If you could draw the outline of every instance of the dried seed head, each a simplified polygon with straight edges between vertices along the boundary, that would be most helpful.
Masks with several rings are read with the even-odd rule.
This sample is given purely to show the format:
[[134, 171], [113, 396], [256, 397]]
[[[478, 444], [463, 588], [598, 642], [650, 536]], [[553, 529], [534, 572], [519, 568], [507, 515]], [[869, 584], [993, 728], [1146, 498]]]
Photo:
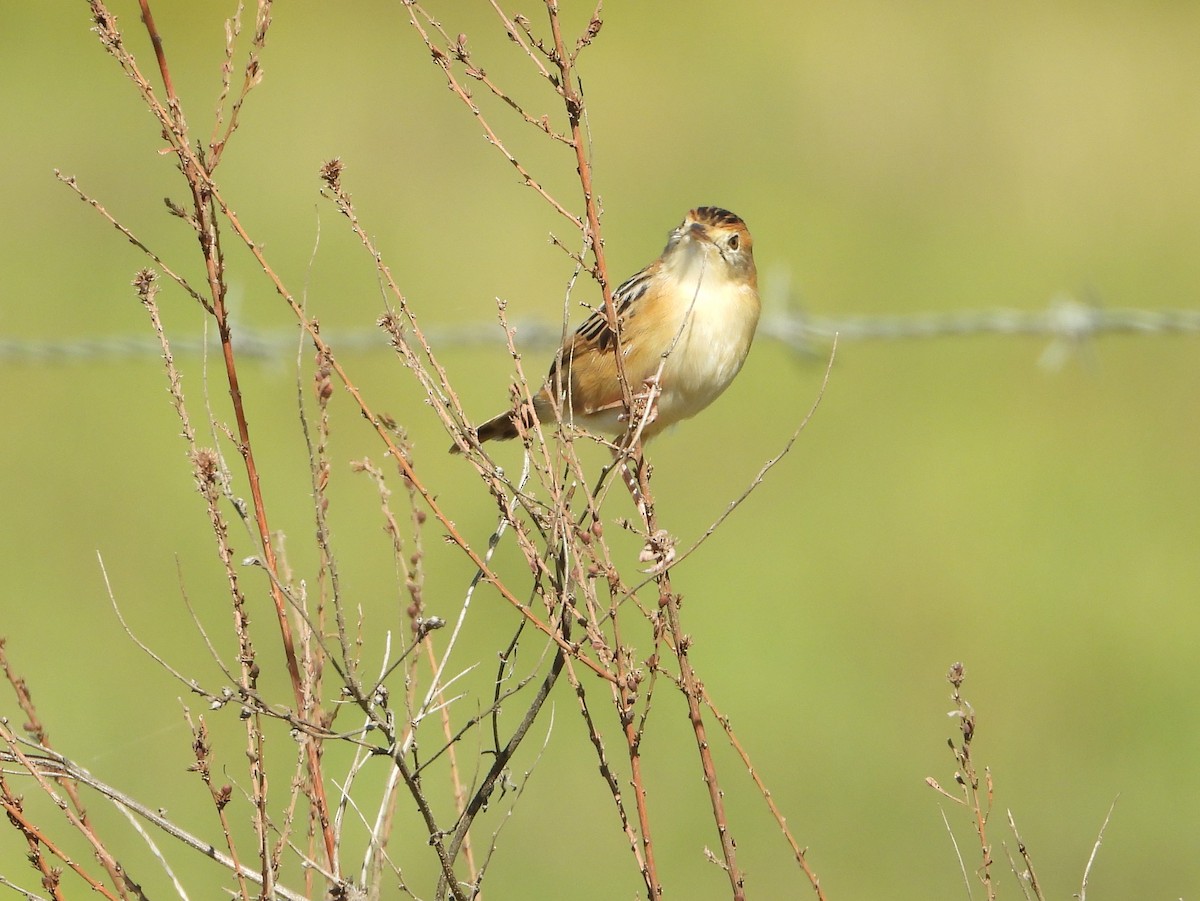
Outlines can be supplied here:
[[340, 180], [344, 165], [339, 157], [336, 157], [323, 164], [320, 170], [320, 177], [333, 191], [340, 191]]

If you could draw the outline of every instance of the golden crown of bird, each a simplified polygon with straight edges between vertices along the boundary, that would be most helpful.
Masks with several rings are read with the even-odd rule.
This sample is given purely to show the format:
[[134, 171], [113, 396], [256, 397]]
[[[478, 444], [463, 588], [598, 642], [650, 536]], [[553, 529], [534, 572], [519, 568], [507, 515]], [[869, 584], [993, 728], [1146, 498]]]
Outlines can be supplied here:
[[[627, 384], [635, 391], [649, 391], [653, 401], [637, 432], [643, 441], [706, 408], [731, 384], [747, 357], [759, 319], [760, 309], [752, 238], [743, 220], [728, 210], [712, 205], [692, 209], [671, 233], [660, 257], [620, 285], [612, 295], [618, 321], [615, 335], [605, 309], [595, 310], [561, 347], [540, 390], [533, 396], [532, 413], [542, 423], [561, 419], [594, 432], [620, 436], [630, 431], [618, 368], [618, 352]], [[524, 430], [518, 426], [522, 405], [487, 420], [475, 430], [479, 442], [514, 438]], [[464, 445], [456, 443], [450, 452], [460, 452]]]

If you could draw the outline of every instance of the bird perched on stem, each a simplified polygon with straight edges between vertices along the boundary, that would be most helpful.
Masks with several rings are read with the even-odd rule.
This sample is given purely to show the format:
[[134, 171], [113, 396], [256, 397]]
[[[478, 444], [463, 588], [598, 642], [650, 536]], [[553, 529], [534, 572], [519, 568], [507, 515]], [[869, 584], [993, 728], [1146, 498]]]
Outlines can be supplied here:
[[[599, 432], [615, 435], [630, 433], [645, 440], [677, 422], [692, 417], [712, 403], [730, 384], [745, 362], [758, 323], [760, 308], [751, 235], [740, 217], [724, 209], [706, 206], [691, 210], [671, 235], [660, 257], [618, 287], [612, 296], [619, 324], [615, 335], [605, 309], [597, 310], [562, 344], [544, 385], [533, 398], [532, 413], [541, 422], [554, 422], [558, 404], [562, 420]], [[510, 439], [519, 435], [518, 417], [531, 415], [527, 405], [493, 417], [476, 429], [479, 442]], [[616, 359], [619, 352], [631, 394], [648, 401], [642, 415], [631, 418], [626, 408]], [[457, 443], [449, 449], [456, 454], [462, 449]]]

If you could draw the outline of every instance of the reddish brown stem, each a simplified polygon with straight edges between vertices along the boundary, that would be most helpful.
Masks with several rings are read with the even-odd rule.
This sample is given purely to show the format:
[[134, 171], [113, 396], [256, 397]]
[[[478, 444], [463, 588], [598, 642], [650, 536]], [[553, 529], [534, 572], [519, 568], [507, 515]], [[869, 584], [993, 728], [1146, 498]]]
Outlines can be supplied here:
[[575, 151], [578, 174], [585, 204], [586, 236], [590, 244], [595, 263], [592, 273], [602, 292], [604, 306], [610, 329], [616, 338], [616, 351], [615, 356], [618, 380], [622, 391], [622, 399], [626, 412], [633, 409], [632, 390], [625, 373], [618, 318], [612, 294], [602, 240], [598, 205], [595, 198], [587, 146], [582, 126], [584, 103], [575, 86], [574, 58], [566, 49], [559, 20], [557, 0], [546, 0], [554, 44], [554, 61], [560, 72], [558, 89], [567, 111], [570, 128], [571, 143]]
[[[304, 693], [289, 620], [287, 605], [278, 575], [278, 569], [244, 404], [240, 388], [232, 336], [225, 304], [224, 263], [221, 252], [210, 173], [200, 156], [192, 151], [185, 121], [172, 83], [161, 36], [157, 29], [147, 0], [139, 0], [142, 17], [154, 49], [168, 98], [169, 113], [158, 104], [156, 110], [165, 133], [170, 137], [192, 196], [195, 228], [204, 260], [212, 311], [218, 328], [225, 370], [237, 426], [238, 446], [247, 474], [264, 564], [270, 574], [270, 591], [276, 610], [286, 662], [297, 708], [303, 709]], [[337, 871], [335, 838], [329, 818], [322, 777], [319, 746], [310, 739], [307, 746], [314, 804], [323, 835], [330, 868]], [[260, 822], [264, 879], [269, 881], [265, 800], [266, 782], [260, 771], [263, 764], [261, 734], [259, 731], [253, 754], [254, 766], [261, 776], [256, 780], [255, 801]], [[243, 677], [251, 688], [253, 660], [243, 653]]]
[[150, 37], [169, 102], [173, 105], [178, 102], [169, 71], [162, 38], [156, 27], [150, 8], [148, 0], [138, 0], [141, 10], [142, 20]]
[[[664, 568], [656, 577], [659, 594], [659, 602], [679, 665], [681, 682], [700, 757], [703, 776], [708, 791], [721, 846], [724, 866], [730, 882], [734, 901], [745, 901], [744, 878], [736, 862], [736, 846], [729, 827], [715, 765], [707, 738], [702, 709], [704, 689], [690, 663], [688, 652], [690, 640], [684, 633], [679, 618], [679, 596], [673, 592], [668, 568]], [[642, 501], [640, 505], [648, 535], [654, 536], [659, 530], [650, 490], [648, 468], [642, 462], [642, 449], [639, 445], [636, 449], [636, 476]]]

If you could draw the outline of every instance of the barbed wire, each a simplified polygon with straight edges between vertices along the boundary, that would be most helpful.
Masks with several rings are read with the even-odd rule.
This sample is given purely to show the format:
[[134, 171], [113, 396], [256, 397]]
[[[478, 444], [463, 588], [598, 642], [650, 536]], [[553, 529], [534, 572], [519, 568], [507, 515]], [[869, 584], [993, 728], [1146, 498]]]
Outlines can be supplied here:
[[[768, 312], [760, 323], [759, 338], [778, 342], [797, 352], [822, 356], [835, 335], [840, 343], [851, 341], [923, 339], [989, 334], [1039, 336], [1052, 339], [1051, 349], [1060, 354], [1103, 334], [1120, 333], [1144, 335], [1200, 333], [1200, 309], [1164, 309], [1106, 308], [1061, 294], [1042, 310], [994, 309], [883, 315], [824, 316], [797, 311]], [[154, 336], [114, 336], [44, 340], [0, 338], [0, 363], [58, 364], [159, 356], [162, 349]], [[235, 329], [235, 340], [242, 357], [266, 360], [283, 360], [296, 352], [299, 338], [295, 329], [261, 330]], [[432, 346], [439, 349], [504, 345], [504, 333], [496, 323], [478, 322], [426, 328], [424, 333]], [[532, 318], [512, 321], [521, 348], [536, 349], [558, 346], [563, 336], [562, 325]], [[389, 349], [387, 336], [373, 329], [324, 332], [331, 346], [343, 352], [375, 352]], [[216, 348], [216, 340], [197, 336], [172, 339], [172, 350], [177, 354], [197, 355]]]

